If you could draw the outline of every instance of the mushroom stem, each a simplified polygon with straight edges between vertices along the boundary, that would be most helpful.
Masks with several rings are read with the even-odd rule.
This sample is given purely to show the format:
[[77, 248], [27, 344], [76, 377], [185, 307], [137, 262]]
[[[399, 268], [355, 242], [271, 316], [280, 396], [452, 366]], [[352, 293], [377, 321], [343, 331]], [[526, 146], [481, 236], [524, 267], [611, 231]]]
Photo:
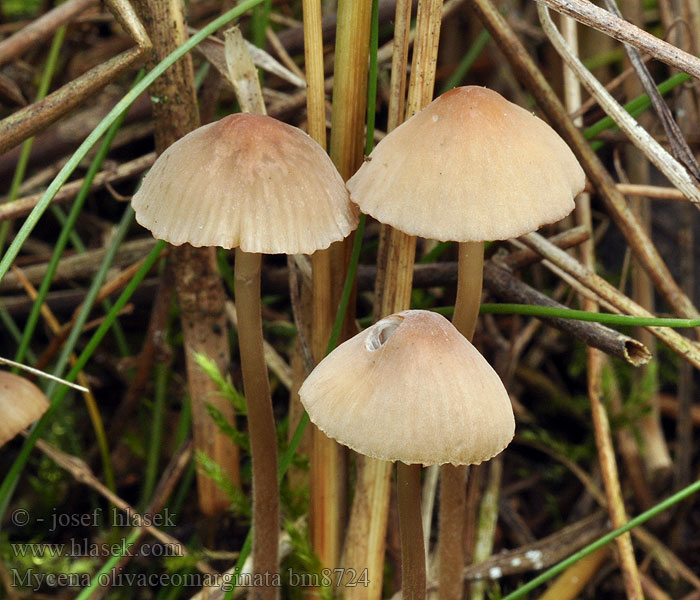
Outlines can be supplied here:
[[421, 465], [417, 464], [408, 465], [397, 461], [397, 484], [402, 563], [402, 600], [424, 600], [426, 596], [425, 548], [423, 538], [421, 511]]
[[[235, 293], [238, 312], [238, 337], [245, 396], [247, 404], [253, 479], [253, 573], [274, 574], [278, 572], [278, 552], [279, 520], [277, 466], [277, 443], [267, 371], [263, 348], [260, 285], [262, 256], [256, 253], [247, 253], [237, 248], [235, 258]], [[263, 600], [276, 598], [278, 590], [274, 587], [261, 587], [256, 597]]]
[[453, 324], [468, 340], [472, 340], [478, 316], [481, 297], [483, 274], [484, 242], [465, 242], [459, 244], [457, 297], [455, 303], [455, 311], [453, 317]]
[[[441, 469], [439, 523], [439, 600], [460, 600], [463, 596], [463, 587], [462, 570], [464, 566], [464, 540], [462, 528], [457, 525], [465, 523], [467, 466], [443, 465]], [[482, 290], [484, 242], [466, 242], [459, 244], [458, 283], [453, 324], [468, 340], [472, 339], [477, 320]]]

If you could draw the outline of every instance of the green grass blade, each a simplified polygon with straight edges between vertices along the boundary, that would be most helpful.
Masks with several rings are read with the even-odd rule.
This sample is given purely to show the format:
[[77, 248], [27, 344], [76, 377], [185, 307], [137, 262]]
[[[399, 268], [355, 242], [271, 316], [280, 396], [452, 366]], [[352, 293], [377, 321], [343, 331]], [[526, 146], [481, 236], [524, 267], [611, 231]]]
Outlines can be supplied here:
[[462, 59], [456, 70], [452, 74], [443, 85], [440, 93], [443, 94], [461, 84], [467, 74], [490, 40], [491, 36], [487, 30], [482, 29], [467, 52]]
[[[618, 128], [610, 116], [603, 118], [583, 131], [584, 137], [589, 140], [605, 130]], [[645, 93], [625, 104], [623, 108], [633, 116], [637, 116], [648, 109], [651, 105], [649, 98]], [[658, 85], [657, 88], [663, 96], [692, 78], [684, 73], [678, 73]], [[591, 145], [595, 151], [603, 146], [605, 142], [599, 141], [594, 141]]]
[[142, 530], [136, 527], [128, 537], [123, 539], [123, 543], [121, 547], [123, 551], [112, 555], [92, 579], [90, 585], [82, 590], [80, 594], [77, 596], [76, 600], [85, 600], [91, 597], [96, 590], [106, 584], [110, 579], [110, 572], [118, 563], [130, 548], [132, 548], [142, 534]]
[[[84, 300], [82, 308], [69, 335], [62, 348], [52, 373], [55, 377], [61, 377], [76, 345], [103, 282], [112, 263], [117, 250], [133, 219], [133, 211], [129, 205], [125, 212], [119, 227], [115, 235], [111, 246], [106, 253]], [[41, 419], [32, 429], [30, 435], [25, 441], [19, 454], [0, 488], [0, 521], [9, 502], [15, 484], [25, 465], [29, 455], [50, 417], [55, 411], [57, 405], [61, 403], [57, 398], [63, 398], [68, 388], [63, 385], [52, 401], [51, 406]], [[106, 480], [114, 485], [105, 432], [98, 428], [96, 432], [99, 445], [104, 464]], [[59, 385], [52, 380], [47, 387], [46, 394], [50, 399]], [[73, 377], [77, 376], [78, 370]]]
[[[115, 320], [113, 327], [113, 334], [121, 357], [124, 358], [131, 356], [125, 334], [120, 324], [119, 320]], [[88, 251], [80, 238], [73, 225], [70, 225], [70, 230], [69, 237], [71, 244], [78, 253], [82, 254]], [[68, 222], [68, 218], [60, 207], [56, 204], [51, 204], [50, 207], [51, 212], [60, 224], [63, 229]], [[106, 313], [110, 312], [112, 304], [107, 298], [100, 303]], [[108, 134], [104, 141], [108, 146], [110, 142]], [[115, 125], [122, 123], [121, 118]]]
[[166, 399], [169, 377], [169, 369], [167, 364], [158, 362], [155, 366], [155, 391], [152, 411], [150, 436], [148, 442], [148, 449], [143, 488], [141, 498], [141, 506], [145, 508], [149, 504], [156, 486], [158, 475], [158, 466], [161, 455]]
[[[68, 241], [89, 193], [92, 182], [107, 155], [112, 142], [122, 123], [126, 113], [117, 116], [115, 120], [111, 125], [102, 143], [85, 176], [83, 184], [74, 201], [66, 221], [57, 240], [44, 277], [39, 287], [36, 300], [33, 305], [26, 323], [24, 333], [15, 357], [16, 362], [22, 362], [30, 343], [39, 320], [41, 306], [45, 302], [55, 273]], [[137, 76], [134, 86], [138, 85], [139, 79], [143, 78], [143, 72]]]
[[498, 303], [494, 304], [485, 303], [480, 306], [480, 314], [515, 314], [542, 317], [559, 318], [628, 326], [648, 326], [681, 328], [700, 327], [700, 319], [665, 318], [649, 317], [638, 317], [630, 315], [623, 315], [589, 312], [581, 310], [521, 304]]

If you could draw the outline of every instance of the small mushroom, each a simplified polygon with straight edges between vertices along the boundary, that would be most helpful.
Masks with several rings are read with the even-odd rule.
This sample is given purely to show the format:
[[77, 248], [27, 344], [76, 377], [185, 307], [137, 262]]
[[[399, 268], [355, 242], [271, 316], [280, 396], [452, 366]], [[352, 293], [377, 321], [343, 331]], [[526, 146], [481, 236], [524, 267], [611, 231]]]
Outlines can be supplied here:
[[6, 443], [37, 420], [48, 410], [50, 403], [42, 391], [30, 381], [22, 377], [6, 371], [0, 371], [0, 413], [3, 417], [0, 421], [0, 447]]
[[327, 154], [310, 136], [298, 129], [268, 116], [240, 112], [195, 130], [171, 146], [159, 157], [132, 201], [137, 221], [152, 231], [155, 236], [176, 245], [235, 247], [235, 292], [238, 316], [238, 335], [245, 396], [247, 404], [253, 476], [253, 568], [256, 573], [276, 573], [278, 569], [279, 497], [277, 477], [277, 441], [263, 346], [260, 288], [262, 253], [312, 253], [346, 237], [358, 224], [358, 210], [350, 203], [344, 183]]
[[327, 154], [311, 137], [299, 129], [268, 116], [249, 113], [237, 113], [196, 129], [169, 147], [158, 159], [144, 179], [132, 202], [137, 221], [152, 232], [155, 237], [176, 245], [238, 247], [247, 253], [312, 253], [346, 237], [358, 224], [358, 212], [349, 202], [344, 183]]
[[427, 465], [449, 463], [455, 465], [479, 464], [501, 452], [513, 438], [515, 424], [510, 399], [498, 375], [471, 343], [446, 319], [437, 313], [421, 310], [407, 310], [384, 318], [339, 346], [320, 362], [304, 382], [299, 392], [301, 400], [311, 420], [330, 437], [364, 455], [382, 460]]
[[425, 581], [417, 573], [426, 564], [420, 516], [420, 465], [445, 464], [461, 465], [478, 464], [500, 453], [509, 443], [514, 435], [515, 423], [510, 399], [499, 377], [472, 344], [445, 318], [429, 311], [408, 310], [384, 318], [338, 347], [319, 363], [300, 388], [299, 396], [312, 421], [330, 437], [360, 453], [380, 460], [397, 461], [397, 482], [404, 574], [403, 598], [417, 600], [425, 597]]
[[408, 234], [434, 239], [463, 242], [506, 239], [521, 235], [562, 219], [574, 209], [573, 197], [584, 188], [585, 175], [569, 147], [549, 125], [526, 110], [506, 100], [496, 92], [483, 87], [467, 86], [454, 89], [442, 95], [390, 133], [375, 148], [370, 158], [347, 183], [352, 199], [367, 214]]

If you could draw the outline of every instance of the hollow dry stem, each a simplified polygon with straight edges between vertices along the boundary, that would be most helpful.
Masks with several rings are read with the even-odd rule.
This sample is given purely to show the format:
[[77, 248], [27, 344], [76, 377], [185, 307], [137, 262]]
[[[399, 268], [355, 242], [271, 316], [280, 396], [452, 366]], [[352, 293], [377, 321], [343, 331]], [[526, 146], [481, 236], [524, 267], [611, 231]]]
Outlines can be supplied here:
[[[610, 517], [613, 527], [618, 528], [626, 524], [627, 517], [624, 505], [610, 429], [607, 411], [602, 401], [601, 374], [603, 355], [597, 349], [587, 348], [588, 380], [588, 390], [594, 427], [596, 442]], [[618, 537], [616, 541], [619, 552], [619, 558], [625, 590], [628, 600], [643, 600], [644, 596], [642, 589], [630, 534], [626, 533]], [[587, 305], [586, 310], [594, 309], [595, 305]]]
[[[653, 315], [645, 310], [599, 276], [563, 251], [558, 249], [536, 233], [530, 233], [520, 239], [530, 247], [537, 250], [541, 255], [582, 283], [602, 300], [608, 302], [622, 313], [643, 317], [652, 317]], [[698, 368], [700, 368], [700, 350], [688, 340], [672, 329], [652, 326], [646, 328], [664, 342], [673, 350]]]
[[[310, 469], [310, 535], [313, 547], [324, 566], [333, 568], [339, 566], [346, 509], [346, 484], [345, 452], [342, 447], [314, 427], [312, 431], [312, 443]], [[320, 0], [303, 0], [304, 29], [304, 48], [307, 86], [307, 105], [309, 133], [322, 147], [326, 148], [326, 127], [321, 8]], [[318, 362], [324, 357], [333, 322], [332, 308], [335, 304], [332, 298], [331, 263], [331, 250], [320, 250], [312, 255], [312, 315], [311, 342], [314, 361]]]
[[567, 15], [619, 41], [624, 42], [664, 62], [696, 77], [700, 77], [700, 60], [696, 57], [620, 18], [608, 11], [586, 0], [538, 0], [543, 4], [562, 14]]
[[[344, 180], [348, 180], [362, 163], [364, 146], [364, 135], [367, 98], [367, 81], [372, 2], [368, 0], [338, 0], [335, 57], [335, 65], [331, 121], [330, 156]], [[353, 529], [353, 518], [351, 516], [346, 535], [345, 567], [356, 569], [357, 574], [367, 569], [371, 583], [370, 587], [358, 586], [344, 588], [345, 598], [380, 597], [383, 566], [383, 538], [381, 542], [382, 561], [377, 568], [365, 555], [367, 532], [363, 527]], [[334, 300], [340, 297], [354, 236], [351, 234], [345, 241], [331, 246], [331, 289]], [[346, 339], [355, 333], [353, 299], [351, 299], [340, 339]], [[358, 474], [355, 498], [364, 498], [369, 505], [374, 505], [372, 491], [362, 487], [363, 477]], [[344, 504], [338, 506], [337, 513], [344, 516], [346, 496], [343, 492], [342, 497], [336, 496], [333, 501]], [[333, 536], [334, 540], [345, 531], [344, 517], [343, 522], [332, 524], [341, 531]]]
[[[184, 244], [171, 252], [181, 313], [188, 383], [192, 408], [193, 433], [195, 448], [203, 452], [220, 465], [224, 473], [235, 482], [239, 482], [238, 447], [220, 430], [207, 412], [206, 403], [212, 403], [230, 422], [233, 418], [233, 408], [229, 401], [219, 395], [217, 387], [200, 368], [194, 357], [195, 353], [204, 354], [214, 361], [220, 371], [225, 372], [230, 362], [227, 329], [224, 311], [225, 294], [216, 265], [214, 248], [195, 248]], [[192, 60], [189, 55], [169, 68], [165, 75], [156, 80], [150, 89], [155, 125], [156, 150], [161, 153], [177, 140], [199, 126]], [[149, 2], [140, 0], [134, 4], [148, 27], [155, 51], [154, 61], [161, 60], [186, 40], [185, 19], [181, 5], [161, 0]], [[213, 515], [226, 510], [230, 503], [227, 495], [205, 473], [198, 473], [199, 506], [204, 514]], [[125, 15], [126, 22], [137, 28], [132, 22], [136, 19]]]
[[[595, 348], [587, 347], [587, 377], [596, 444], [612, 522], [616, 526], [621, 526], [627, 521], [621, 493], [613, 442], [610, 432], [606, 409], [602, 404], [599, 392], [601, 388], [602, 367], [605, 356]], [[630, 536], [616, 541], [620, 553], [624, 584], [628, 599], [641, 597], [641, 585]], [[555, 38], [560, 52], [568, 51], [567, 66], [583, 81], [588, 72], [583, 73], [577, 55], [577, 47], [570, 48], [559, 34], [544, 7], [538, 5], [538, 11], [543, 25], [551, 39]], [[575, 216], [577, 223], [584, 225], [591, 233], [593, 228], [589, 194], [583, 194], [579, 199]], [[582, 263], [591, 271], [595, 272], [595, 249], [592, 237], [578, 248]], [[585, 310], [593, 312], [598, 311], [599, 307], [596, 301], [583, 296], [582, 301]], [[573, 76], [568, 84], [577, 97], [576, 103], [580, 105], [580, 87]]]
[[[385, 542], [389, 503], [391, 465], [370, 459], [363, 459], [357, 480], [365, 486], [357, 486], [349, 526], [346, 565], [350, 567], [368, 567], [370, 578], [380, 580], [371, 593], [381, 595], [381, 574], [383, 570]], [[409, 308], [415, 255], [415, 238], [387, 227], [383, 231], [383, 243], [380, 248], [378, 260], [379, 279], [383, 284], [375, 299], [375, 317], [382, 317]], [[432, 100], [442, 8], [442, 0], [419, 0], [411, 80], [409, 85], [406, 116], [411, 116]], [[408, 34], [407, 19], [410, 15], [410, 6], [398, 1], [396, 9], [399, 39], [395, 41], [393, 67], [401, 70], [397, 75], [392, 74], [393, 86], [390, 123], [398, 125], [401, 120], [400, 108], [402, 83], [397, 78], [405, 74], [406, 40], [401, 37]], [[411, 574], [421, 579], [425, 588], [425, 552], [421, 535], [422, 559], [413, 566], [418, 572]], [[418, 527], [422, 529], [419, 492], [416, 498], [415, 513]], [[354, 590], [349, 597], [358, 598]], [[368, 596], [377, 599], [379, 595]]]

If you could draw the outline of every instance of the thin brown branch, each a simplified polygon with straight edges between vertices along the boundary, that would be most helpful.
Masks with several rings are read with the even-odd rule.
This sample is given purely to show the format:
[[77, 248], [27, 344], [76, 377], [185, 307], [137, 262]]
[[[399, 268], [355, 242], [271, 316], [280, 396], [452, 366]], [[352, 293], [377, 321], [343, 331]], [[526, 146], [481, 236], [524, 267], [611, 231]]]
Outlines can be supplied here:
[[556, 11], [569, 16], [619, 41], [627, 43], [641, 50], [655, 58], [695, 77], [700, 79], [700, 59], [656, 37], [586, 0], [537, 0]]
[[[156, 157], [156, 153], [150, 153], [120, 165], [115, 168], [106, 169], [96, 174], [91, 185], [91, 190], [95, 190], [109, 183], [115, 183], [132, 178], [140, 174], [152, 165]], [[37, 204], [43, 195], [43, 192], [19, 198], [12, 202], [0, 205], [0, 221], [9, 220], [28, 215]], [[84, 179], [79, 179], [66, 184], [57, 192], [52, 201], [58, 203], [70, 201], [77, 195], [84, 183]]]
[[[636, 340], [600, 324], [557, 318], [541, 318], [545, 323], [566, 333], [583, 343], [601, 350], [606, 353], [618, 357], [635, 366], [647, 363], [651, 358], [651, 354], [645, 346]], [[560, 308], [566, 307], [517, 279], [505, 270], [490, 261], [484, 265], [484, 284], [495, 296], [504, 301]]]
[[126, 71], [137, 66], [144, 58], [144, 49], [137, 47], [129, 50], [107, 61], [52, 93], [42, 100], [17, 111], [0, 122], [0, 155], [28, 138], [41, 131], [73, 109], [82, 104], [85, 100]]
[[[98, 269], [107, 251], [104, 247], [71, 256], [67, 256], [59, 262], [53, 279], [53, 283], [63, 283], [73, 280], [79, 280], [91, 277]], [[151, 238], [144, 238], [124, 243], [117, 252], [113, 263], [113, 267], [125, 267], [138, 261], [150, 251], [155, 245], [156, 241]], [[46, 263], [23, 267], [24, 275], [32, 284], [37, 285], [42, 281], [47, 271], [48, 266]], [[16, 275], [9, 272], [0, 284], [0, 291], [4, 292], [20, 290], [22, 285]]]
[[[654, 316], [619, 291], [605, 280], [588, 269], [575, 259], [534, 232], [519, 238], [530, 247], [536, 250], [544, 257], [574, 277], [594, 292], [602, 299], [608, 302], [624, 314], [629, 314], [642, 317], [650, 317]], [[698, 368], [700, 368], [700, 348], [682, 336], [672, 329], [660, 327], [647, 327], [655, 336], [665, 342], [669, 347]]]
[[74, 20], [80, 13], [93, 6], [98, 4], [98, 0], [69, 0], [31, 22], [16, 33], [0, 43], [0, 66], [17, 58], [49, 36], [61, 26]]
[[[92, 489], [128, 516], [129, 522], [144, 532], [149, 534], [168, 546], [177, 555], [184, 556], [188, 554], [186, 546], [176, 538], [162, 531], [152, 524], [139, 525], [150, 522], [131, 505], [109, 489], [96, 477], [88, 465], [80, 458], [67, 454], [41, 439], [35, 445], [57, 465], [69, 473], [77, 481]], [[188, 442], [174, 454], [169, 467], [164, 474], [159, 483], [160, 488], [166, 490], [172, 487], [182, 473], [183, 468], [176, 465], [185, 465], [190, 461], [192, 451], [191, 442]], [[204, 561], [197, 561], [196, 566], [203, 573], [215, 573], [217, 572]], [[167, 494], [157, 494], [158, 497], [167, 498]]]

